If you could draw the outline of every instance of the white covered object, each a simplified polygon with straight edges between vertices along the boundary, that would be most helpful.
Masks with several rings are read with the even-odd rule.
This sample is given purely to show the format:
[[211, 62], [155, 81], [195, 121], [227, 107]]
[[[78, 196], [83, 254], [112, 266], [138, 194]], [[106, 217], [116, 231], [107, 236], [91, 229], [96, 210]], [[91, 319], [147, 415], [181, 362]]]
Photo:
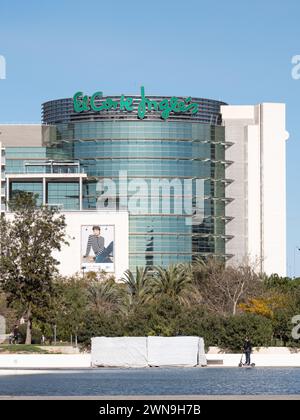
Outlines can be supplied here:
[[147, 356], [147, 337], [96, 337], [92, 339], [91, 353], [92, 361], [92, 366], [113, 367], [148, 367]]
[[205, 353], [204, 340], [202, 337], [199, 337], [199, 341], [198, 358], [198, 365], [201, 366], [207, 366], [207, 361]]
[[188, 367], [197, 366], [198, 362], [199, 341], [199, 337], [188, 336], [170, 337], [150, 337], [148, 339], [148, 364], [151, 366], [184, 366]]

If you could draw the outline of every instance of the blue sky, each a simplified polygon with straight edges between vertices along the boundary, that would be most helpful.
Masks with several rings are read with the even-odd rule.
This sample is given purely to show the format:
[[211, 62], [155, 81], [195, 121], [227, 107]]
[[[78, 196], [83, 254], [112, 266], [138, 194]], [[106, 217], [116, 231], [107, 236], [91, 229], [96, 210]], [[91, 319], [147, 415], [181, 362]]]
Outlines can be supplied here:
[[[220, 99], [232, 104], [253, 104], [265, 101], [287, 102], [287, 128], [290, 133], [290, 138], [287, 144], [287, 158], [288, 272], [294, 274], [294, 248], [300, 245], [300, 197], [299, 186], [300, 80], [294, 80], [291, 76], [291, 57], [300, 53], [300, 0], [233, 0], [208, 2], [203, 0], [153, 0], [149, 1], [117, 0], [111, 2], [99, 0], [56, 0], [46, 1], [0, 0], [0, 55], [5, 56], [7, 63], [7, 79], [0, 81], [0, 122], [40, 122], [40, 104], [45, 100], [72, 96], [78, 89], [89, 93], [101, 89], [105, 94], [138, 93], [141, 85], [145, 86], [147, 94], [174, 95], [188, 95]], [[300, 251], [296, 258], [296, 274], [300, 276]], [[274, 227], [274, 240], [276, 240], [276, 227]]]

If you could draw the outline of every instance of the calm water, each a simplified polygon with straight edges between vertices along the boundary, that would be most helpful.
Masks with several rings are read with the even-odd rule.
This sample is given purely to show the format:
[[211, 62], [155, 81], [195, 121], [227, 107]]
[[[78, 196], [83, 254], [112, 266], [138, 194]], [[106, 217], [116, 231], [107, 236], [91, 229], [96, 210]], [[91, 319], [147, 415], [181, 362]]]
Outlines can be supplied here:
[[232, 394], [236, 395], [247, 394], [300, 394], [300, 368], [258, 368], [250, 369], [228, 368], [186, 369], [182, 368], [158, 369], [151, 369], [109, 369], [66, 371], [55, 371], [45, 374], [7, 376], [0, 376], [0, 395], [39, 395], [43, 396], [70, 395], [149, 395], [224, 394]]

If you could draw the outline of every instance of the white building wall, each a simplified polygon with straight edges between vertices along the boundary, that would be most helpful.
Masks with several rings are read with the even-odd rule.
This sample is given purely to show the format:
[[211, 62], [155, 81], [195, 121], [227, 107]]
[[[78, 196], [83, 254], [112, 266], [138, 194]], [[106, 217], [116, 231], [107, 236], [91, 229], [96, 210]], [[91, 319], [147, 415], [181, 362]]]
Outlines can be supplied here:
[[[72, 211], [61, 213], [64, 214], [66, 223], [66, 236], [65, 238], [69, 245], [62, 245], [61, 251], [56, 251], [52, 254], [60, 263], [58, 267], [60, 274], [64, 276], [69, 276], [79, 272], [82, 273], [81, 254], [81, 226], [86, 225], [114, 225], [114, 274], [117, 280], [120, 280], [125, 270], [128, 269], [129, 247], [129, 233], [128, 212], [124, 211], [117, 212], [109, 211]], [[13, 219], [13, 213], [7, 214], [10, 219]]]
[[264, 104], [254, 106], [223, 106], [221, 110], [224, 124], [226, 141], [234, 144], [226, 150], [226, 159], [235, 162], [226, 170], [226, 177], [235, 181], [227, 187], [226, 195], [234, 200], [226, 207], [226, 215], [235, 218], [227, 226], [227, 234], [235, 237], [227, 243], [226, 252], [235, 256], [229, 262], [236, 264], [246, 261], [257, 264], [258, 269], [268, 274], [275, 273], [286, 275], [286, 232], [285, 141], [288, 137], [285, 127], [285, 104]]
[[262, 185], [262, 209], [263, 236], [262, 238], [264, 253], [264, 270], [268, 273], [273, 272], [284, 275], [286, 274], [286, 157], [285, 140], [289, 137], [285, 129], [285, 104], [261, 104], [262, 153], [262, 176], [263, 180]]
[[82, 272], [81, 263], [81, 225], [115, 225], [114, 234], [114, 259], [115, 275], [117, 279], [121, 278], [125, 270], [128, 269], [128, 239], [129, 235], [128, 228], [128, 212], [83, 211], [79, 212], [75, 211], [64, 213], [67, 226], [66, 231], [66, 238], [70, 245], [63, 245], [61, 251], [54, 254], [54, 255], [60, 262], [59, 270], [62, 275], [71, 275], [77, 272]]
[[43, 126], [40, 124], [0, 124], [1, 140], [3, 146], [10, 147], [42, 147], [42, 130]]

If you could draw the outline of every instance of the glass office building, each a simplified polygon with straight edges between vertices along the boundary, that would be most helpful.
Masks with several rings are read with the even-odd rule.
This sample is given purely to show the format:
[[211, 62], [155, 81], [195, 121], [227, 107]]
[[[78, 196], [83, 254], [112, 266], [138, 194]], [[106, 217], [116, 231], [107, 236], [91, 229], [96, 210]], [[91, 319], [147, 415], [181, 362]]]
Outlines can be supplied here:
[[[234, 264], [252, 263], [261, 273], [286, 275], [286, 143], [287, 137], [285, 104], [267, 103], [252, 105], [227, 105], [217, 101], [198, 98], [145, 96], [141, 87], [141, 95], [128, 98], [124, 96], [104, 97], [99, 91], [90, 97], [79, 92], [72, 98], [49, 101], [42, 105], [42, 124], [0, 124], [1, 176], [0, 213], [9, 211], [7, 204], [16, 191], [24, 190], [37, 194], [39, 204], [58, 206], [66, 217], [68, 234], [73, 244], [61, 253], [60, 261], [63, 275], [69, 275], [83, 269], [85, 262], [79, 248], [84, 243], [80, 227], [87, 225], [114, 225], [116, 276], [120, 279], [127, 267], [161, 265], [166, 266], [171, 263], [188, 262], [194, 258], [214, 256]], [[201, 213], [188, 214], [181, 208], [182, 198], [193, 205], [193, 212], [200, 207]], [[105, 181], [110, 181], [116, 190], [107, 193]], [[137, 189], [140, 188], [136, 207], [131, 205]], [[162, 188], [152, 189], [153, 181], [158, 182]], [[114, 196], [114, 208], [109, 207]], [[184, 189], [183, 197], [178, 184]], [[274, 240], [274, 225], [277, 230]]]
[[[225, 161], [225, 150], [230, 145], [225, 142], [224, 129], [221, 125], [220, 102], [206, 99], [192, 98], [198, 107], [198, 113], [171, 112], [167, 120], [163, 120], [157, 110], [151, 109], [143, 119], [138, 119], [135, 111], [141, 98], [137, 95], [133, 100], [133, 112], [114, 108], [100, 113], [92, 110], [82, 113], [74, 112], [73, 99], [63, 99], [46, 102], [42, 105], [43, 124], [52, 126], [45, 139], [45, 156], [50, 159], [65, 159], [79, 163], [80, 171], [86, 174], [82, 188], [82, 210], [95, 210], [103, 192], [99, 186], [104, 178], [114, 181], [117, 190], [116, 209], [126, 209], [122, 195], [122, 183], [126, 180], [127, 184], [142, 182], [147, 184], [150, 192], [152, 181], [171, 182], [175, 179], [180, 181], [191, 180], [189, 198], [194, 204], [197, 198], [196, 181], [201, 179], [204, 185], [203, 218], [199, 223], [187, 222], [188, 216], [178, 211], [178, 200], [183, 200], [177, 194], [176, 188], [170, 188], [171, 199], [164, 196], [163, 190], [151, 195], [147, 194], [140, 196], [138, 209], [127, 208], [129, 212], [129, 267], [151, 265], [159, 265], [166, 266], [173, 263], [188, 262], [198, 256], [206, 257], [213, 255], [226, 260], [225, 244], [228, 238], [225, 233], [225, 226], [228, 220], [225, 214], [225, 208], [229, 198], [225, 196], [226, 184], [230, 182], [225, 176], [225, 169], [230, 163]], [[55, 183], [48, 186], [47, 194], [53, 202], [62, 202], [65, 209], [78, 209], [78, 185]], [[171, 98], [151, 96], [149, 100], [158, 101], [171, 100]], [[170, 200], [169, 210], [164, 212], [166, 199]], [[113, 101], [120, 101], [121, 97], [112, 97]], [[98, 98], [98, 105], [107, 98]]]
[[[6, 161], [5, 173], [9, 180], [7, 188], [9, 189], [9, 197], [12, 197], [16, 192], [21, 191], [31, 192], [37, 196], [37, 205], [47, 204], [57, 206], [64, 210], [80, 210], [80, 184], [76, 174], [80, 173], [80, 165], [72, 160], [63, 160], [61, 155], [59, 156], [46, 147], [5, 147], [5, 163]], [[63, 177], [56, 178], [55, 175], [63, 175]]]

